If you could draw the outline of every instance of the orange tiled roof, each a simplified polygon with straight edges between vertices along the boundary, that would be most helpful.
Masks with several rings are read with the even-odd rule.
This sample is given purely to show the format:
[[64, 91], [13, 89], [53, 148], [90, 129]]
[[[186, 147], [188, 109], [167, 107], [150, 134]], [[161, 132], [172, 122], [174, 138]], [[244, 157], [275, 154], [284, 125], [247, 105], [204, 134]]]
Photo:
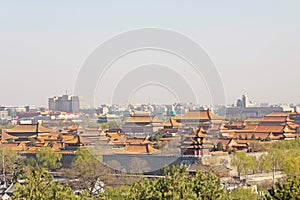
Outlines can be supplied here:
[[296, 129], [300, 126], [299, 125], [293, 122], [287, 122], [287, 125], [290, 126], [288, 127], [292, 129]]
[[74, 135], [62, 135], [63, 140], [65, 141], [70, 140], [74, 138]]
[[245, 125], [244, 130], [255, 130], [258, 125], [256, 124], [246, 124], [246, 127]]
[[13, 148], [18, 146], [18, 144], [16, 143], [1, 143], [1, 146], [4, 148], [9, 148], [7, 149]]
[[266, 116], [260, 121], [263, 122], [280, 122], [278, 123], [282, 122], [283, 123], [287, 121], [288, 120], [288, 116]]
[[11, 129], [6, 129], [5, 131], [8, 133], [56, 133], [56, 131], [50, 129], [45, 127], [40, 124], [20, 124], [15, 127]]
[[258, 123], [264, 118], [262, 117], [251, 117], [247, 118], [244, 122], [249, 123], [253, 122], [251, 123], [255, 122], [253, 123]]
[[236, 121], [231, 124], [228, 125], [230, 126], [238, 126], [236, 127], [244, 126], [244, 122], [242, 121]]
[[271, 132], [278, 133], [282, 133], [284, 131], [285, 125], [261, 125], [263, 124], [259, 125], [255, 128], [254, 132], [266, 132], [270, 133]]
[[109, 132], [111, 133], [106, 133], [106, 136], [112, 139], [118, 139], [122, 138], [122, 136], [116, 132]]
[[273, 112], [269, 114], [265, 115], [265, 116], [269, 117], [267, 116], [278, 116], [276, 117], [281, 116], [288, 116], [293, 112], [287, 111], [283, 111], [281, 112]]
[[51, 148], [55, 151], [56, 151], [60, 150], [61, 146], [61, 143], [56, 143], [58, 142], [54, 143], [52, 147]]
[[12, 140], [17, 139], [19, 138], [15, 136], [13, 136], [7, 133], [3, 130], [1, 136], [1, 140], [4, 141], [10, 139], [14, 139]]
[[178, 122], [173, 118], [175, 117], [171, 117], [164, 122], [164, 126], [173, 127], [180, 127], [181, 125], [182, 124]]
[[189, 111], [180, 118], [183, 120], [219, 120], [224, 119], [220, 116], [216, 115], [209, 110], [191, 110]]
[[134, 123], [151, 123], [151, 117], [149, 116], [143, 116], [135, 117], [137, 116], [132, 116], [128, 118], [125, 122], [126, 123], [131, 123], [129, 122]]
[[78, 128], [79, 127], [75, 124], [71, 124], [73, 125], [67, 129], [71, 131], [76, 131]]
[[87, 143], [91, 141], [87, 139], [80, 136], [78, 136], [74, 135], [72, 139], [68, 140], [64, 140], [65, 143], [70, 144], [75, 144], [80, 142], [83, 143]]
[[160, 152], [160, 151], [154, 148], [149, 144], [129, 144], [131, 145], [127, 145], [124, 149], [119, 149], [121, 150], [116, 152], [116, 153], [123, 154], [159, 154]]
[[201, 127], [199, 129], [195, 131], [196, 136], [199, 137], [206, 137], [207, 135], [206, 131]]
[[126, 137], [125, 143], [135, 144], [146, 143], [149, 141], [147, 139], [143, 137], [144, 138], [132, 138], [128, 137], [127, 139]]
[[275, 135], [272, 133], [270, 133], [269, 136], [270, 139], [273, 140], [279, 140], [284, 138], [284, 135], [283, 134]]
[[34, 152], [38, 149], [35, 147], [30, 147], [27, 151], [32, 152]]
[[265, 133], [261, 133], [249, 132], [235, 132], [233, 136], [232, 137], [232, 138], [236, 138], [243, 137], [241, 138], [245, 139], [247, 135], [247, 138], [248, 140], [251, 139], [252, 135], [254, 135], [257, 140], [259, 138], [264, 139], [268, 137], [270, 133], [269, 132]]

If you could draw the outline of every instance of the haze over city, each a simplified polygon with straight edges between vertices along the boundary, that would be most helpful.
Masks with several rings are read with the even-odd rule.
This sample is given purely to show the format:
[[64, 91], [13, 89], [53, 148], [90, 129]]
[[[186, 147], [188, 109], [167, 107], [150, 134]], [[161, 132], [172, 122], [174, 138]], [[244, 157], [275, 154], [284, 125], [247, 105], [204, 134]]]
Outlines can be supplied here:
[[[170, 29], [181, 33], [191, 38], [201, 45], [207, 52], [219, 71], [223, 81], [226, 95], [226, 103], [230, 104], [235, 102], [242, 94], [248, 94], [254, 100], [258, 102], [283, 103], [299, 103], [298, 91], [294, 89], [298, 84], [300, 59], [298, 55], [300, 43], [299, 35], [300, 31], [298, 7], [300, 3], [296, 1], [258, 1], [244, 2], [234, 1], [214, 2], [202, 1], [191, 4], [180, 1], [148, 2], [133, 1], [130, 5], [123, 2], [112, 1], [108, 2], [80, 2], [66, 1], [58, 3], [51, 2], [19, 1], [2, 2], [0, 9], [0, 45], [0, 63], [2, 74], [0, 81], [2, 94], [0, 104], [5, 105], [37, 105], [46, 106], [48, 97], [65, 93], [66, 90], [71, 94], [82, 64], [92, 51], [100, 44], [114, 35], [137, 28], [154, 27]], [[168, 94], [158, 95], [164, 92], [153, 88], [144, 88], [145, 92], [137, 93], [134, 101], [144, 103], [151, 101], [157, 103], [172, 103], [176, 100]], [[201, 104], [209, 104], [208, 93], [204, 87]], [[109, 103], [104, 94], [98, 94], [97, 103]], [[123, 60], [119, 66], [132, 62]], [[132, 60], [138, 57], [132, 56]], [[146, 93], [148, 97], [144, 99]]]

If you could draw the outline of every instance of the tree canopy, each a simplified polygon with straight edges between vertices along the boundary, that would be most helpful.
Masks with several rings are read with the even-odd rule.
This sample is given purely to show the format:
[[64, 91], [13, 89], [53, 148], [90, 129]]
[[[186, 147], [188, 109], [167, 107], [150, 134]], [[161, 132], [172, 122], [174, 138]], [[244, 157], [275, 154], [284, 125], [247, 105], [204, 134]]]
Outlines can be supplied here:
[[52, 170], [61, 167], [61, 163], [60, 163], [62, 156], [61, 154], [55, 152], [49, 147], [42, 147], [38, 149], [36, 154], [38, 163], [43, 167], [45, 167]]
[[74, 193], [70, 187], [61, 185], [58, 181], [53, 181], [53, 176], [50, 175], [46, 169], [38, 167], [38, 168], [33, 169], [33, 170], [27, 178], [25, 184], [19, 184], [19, 182], [16, 186], [15, 192], [13, 193], [12, 200], [16, 199], [17, 200], [21, 199], [26, 200], [44, 200], [48, 199], [65, 200], [70, 200], [77, 199], [76, 195]]

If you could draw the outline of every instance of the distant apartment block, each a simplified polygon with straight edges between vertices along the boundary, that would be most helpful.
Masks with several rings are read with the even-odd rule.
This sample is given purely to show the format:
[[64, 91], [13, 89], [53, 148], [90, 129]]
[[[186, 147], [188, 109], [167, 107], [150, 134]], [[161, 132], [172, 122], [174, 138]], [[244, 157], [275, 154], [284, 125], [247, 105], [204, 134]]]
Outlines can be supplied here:
[[79, 112], [80, 106], [80, 101], [78, 96], [61, 95], [63, 96], [52, 97], [54, 98], [49, 98], [48, 101], [49, 110], [56, 111], [67, 112], [71, 112], [75, 113]]

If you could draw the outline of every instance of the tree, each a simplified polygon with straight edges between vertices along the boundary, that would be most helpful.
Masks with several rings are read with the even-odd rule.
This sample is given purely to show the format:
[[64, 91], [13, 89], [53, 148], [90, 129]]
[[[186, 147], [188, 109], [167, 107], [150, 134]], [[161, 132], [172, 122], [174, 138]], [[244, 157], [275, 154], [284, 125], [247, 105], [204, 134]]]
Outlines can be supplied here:
[[48, 171], [42, 168], [38, 167], [38, 168], [33, 169], [32, 173], [26, 178], [26, 182], [22, 185], [18, 183], [16, 184], [16, 188], [14, 194], [13, 192], [12, 200], [16, 199], [33, 200], [47, 199], [66, 200], [71, 199], [69, 200], [77, 199], [70, 187], [61, 185], [58, 181], [53, 181], [53, 177], [48, 173]]
[[268, 154], [263, 154], [263, 156], [262, 154], [258, 160], [258, 166], [257, 164], [258, 170], [262, 173], [263, 171], [267, 171], [271, 169], [272, 169], [272, 164], [270, 156], [266, 155]]
[[295, 157], [293, 156], [288, 156], [285, 160], [283, 166], [283, 170], [286, 174], [291, 176], [291, 175], [295, 176], [293, 175], [300, 175], [300, 156]]
[[245, 152], [238, 152], [234, 153], [231, 161], [231, 165], [236, 167], [237, 168], [238, 176], [239, 176], [243, 173], [247, 175], [248, 174], [250, 169], [252, 169], [253, 170], [255, 165], [254, 158], [251, 156], [247, 155], [247, 153]]
[[269, 161], [270, 161], [272, 167], [273, 179], [273, 183], [275, 183], [275, 173], [276, 169], [282, 168], [283, 167], [284, 159], [284, 154], [283, 150], [278, 149], [274, 148], [271, 148], [268, 152], [267, 157], [269, 158], [265, 158]]
[[195, 176], [194, 176], [192, 180], [193, 188], [193, 192], [196, 193], [197, 199], [227, 199], [228, 197], [227, 193], [221, 186], [220, 180], [212, 173], [209, 173], [211, 172], [205, 174], [201, 171], [197, 171]]
[[[13, 181], [11, 180], [18, 178], [14, 175], [18, 169], [17, 170], [16, 164], [18, 157], [15, 151], [11, 150], [11, 149], [0, 146], [0, 169], [4, 177], [3, 178], [5, 183], [8, 181]], [[21, 168], [23, 166], [20, 166], [20, 170]]]
[[153, 200], [168, 199], [176, 200], [187, 199], [228, 199], [228, 193], [222, 188], [218, 178], [214, 175], [210, 173], [206, 174], [200, 171], [196, 172], [195, 176], [191, 177], [186, 170], [186, 166], [182, 165], [176, 166], [168, 166], [164, 168], [164, 172], [165, 176], [161, 178], [153, 179], [143, 179], [137, 182], [132, 186], [128, 196], [123, 199], [149, 199]]
[[55, 152], [49, 147], [42, 147], [38, 149], [36, 154], [38, 163], [39, 164], [43, 167], [45, 167], [51, 170], [57, 169], [57, 168], [61, 167], [61, 163], [60, 163], [62, 156], [61, 154]]
[[265, 151], [266, 148], [265, 145], [262, 144], [258, 142], [251, 142], [250, 145], [250, 151], [253, 152], [258, 152]]
[[26, 159], [26, 157], [19, 155], [18, 154], [14, 162], [14, 168], [12, 176], [12, 181], [14, 182], [18, 180], [16, 179], [23, 178], [24, 178], [26, 172], [26, 168], [27, 166], [25, 165]]
[[[89, 192], [89, 194], [94, 195], [103, 192], [105, 186], [112, 184], [114, 180], [112, 175], [112, 170], [108, 167], [103, 164], [92, 156], [91, 157], [87, 156], [88, 157], [81, 157], [74, 161], [73, 162], [71, 168], [66, 170], [65, 175], [68, 178], [70, 186], [75, 189], [80, 190], [85, 190]], [[77, 181], [72, 181], [75, 180]]]
[[125, 199], [129, 199], [130, 194], [131, 190], [130, 192], [131, 187], [130, 186], [122, 185], [118, 187], [107, 187], [104, 192], [99, 194], [98, 197], [99, 199], [104, 200], [110, 200], [114, 199], [118, 200]]
[[245, 188], [239, 187], [241, 188], [237, 188], [231, 191], [230, 195], [233, 200], [253, 200], [258, 199], [259, 196], [253, 192], [251, 188]]
[[300, 185], [300, 178], [295, 176], [294, 177], [287, 178], [289, 179], [284, 183], [280, 182], [276, 182], [275, 186], [268, 190], [268, 192], [265, 196], [266, 199], [271, 200], [284, 200], [295, 199], [293, 200], [299, 199], [300, 195], [300, 189], [299, 191]]
[[76, 150], [75, 157], [73, 160], [73, 162], [80, 161], [88, 160], [90, 159], [94, 159], [96, 158], [92, 155], [91, 151], [93, 150], [86, 148], [88, 147], [83, 147], [85, 146], [81, 147]]

